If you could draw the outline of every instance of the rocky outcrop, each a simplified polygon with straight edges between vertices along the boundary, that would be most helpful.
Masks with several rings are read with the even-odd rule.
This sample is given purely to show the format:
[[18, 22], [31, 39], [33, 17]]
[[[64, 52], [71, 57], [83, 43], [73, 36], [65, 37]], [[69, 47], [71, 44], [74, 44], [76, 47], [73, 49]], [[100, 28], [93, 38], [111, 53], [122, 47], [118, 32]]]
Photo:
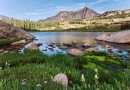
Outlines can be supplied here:
[[28, 42], [25, 40], [21, 40], [16, 42], [11, 43], [11, 45], [17, 45], [22, 44], [26, 44]]
[[84, 55], [84, 52], [78, 49], [69, 49], [67, 52], [68, 55], [75, 56], [80, 56]]
[[99, 34], [96, 38], [96, 40], [100, 40], [104, 41], [108, 36], [109, 35], [105, 32], [103, 32]]
[[44, 21], [42, 22], [47, 21], [63, 21], [70, 20], [83, 19], [93, 17], [101, 15], [100, 14], [86, 7], [85, 6], [82, 10], [76, 11], [63, 11], [59, 12], [56, 16], [50, 17], [44, 20], [38, 20], [40, 21]]
[[100, 16], [106, 16], [106, 17], [110, 16], [114, 16], [123, 14], [127, 14], [130, 13], [130, 9], [126, 9], [128, 10], [122, 10], [110, 11], [105, 12]]
[[96, 40], [101, 40], [109, 42], [118, 43], [130, 43], [130, 30], [126, 30], [126, 31], [119, 32], [110, 34], [102, 33], [96, 37]]
[[0, 20], [0, 39], [7, 39], [18, 38], [22, 37], [28, 39], [32, 39], [35, 37], [31, 35], [27, 32], [17, 27], [11, 25], [7, 23]]
[[68, 79], [66, 75], [61, 73], [57, 74], [53, 79], [53, 81], [54, 81], [61, 84], [67, 89], [68, 85]]
[[30, 43], [27, 47], [27, 49], [32, 50], [39, 50], [38, 46], [36, 44], [32, 43]]

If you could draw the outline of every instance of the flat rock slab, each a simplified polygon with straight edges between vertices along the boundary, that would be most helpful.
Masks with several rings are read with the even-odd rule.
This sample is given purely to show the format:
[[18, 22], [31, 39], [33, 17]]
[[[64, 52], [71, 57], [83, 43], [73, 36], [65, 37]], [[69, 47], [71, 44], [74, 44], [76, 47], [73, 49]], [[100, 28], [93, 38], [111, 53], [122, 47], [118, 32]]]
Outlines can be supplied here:
[[26, 40], [22, 40], [15, 42], [11, 43], [11, 45], [14, 45], [25, 44], [27, 43]]
[[109, 42], [118, 43], [130, 43], [130, 30], [126, 30], [126, 31], [119, 32], [111, 34], [108, 34], [104, 33], [106, 32], [102, 33], [96, 37], [96, 40], [100, 40]]

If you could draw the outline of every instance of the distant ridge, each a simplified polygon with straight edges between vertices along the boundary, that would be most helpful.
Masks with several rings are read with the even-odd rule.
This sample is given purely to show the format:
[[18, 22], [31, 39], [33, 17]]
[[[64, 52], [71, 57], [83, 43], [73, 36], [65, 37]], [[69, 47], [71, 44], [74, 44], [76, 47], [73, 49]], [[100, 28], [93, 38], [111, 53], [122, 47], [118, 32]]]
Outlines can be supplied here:
[[86, 7], [85, 6], [82, 10], [76, 11], [61, 11], [55, 16], [50, 17], [46, 19], [44, 19], [38, 20], [42, 22], [49, 21], [57, 21], [55, 22], [60, 21], [72, 20], [83, 19], [93, 17], [101, 15], [100, 14]]

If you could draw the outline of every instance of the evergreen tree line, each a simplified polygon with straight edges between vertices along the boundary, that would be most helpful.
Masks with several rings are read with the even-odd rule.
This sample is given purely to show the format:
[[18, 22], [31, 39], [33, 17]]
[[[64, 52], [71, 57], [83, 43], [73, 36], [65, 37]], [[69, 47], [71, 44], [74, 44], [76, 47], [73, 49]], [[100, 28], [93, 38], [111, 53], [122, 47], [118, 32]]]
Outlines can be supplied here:
[[121, 23], [121, 30], [130, 29], [130, 22], [125, 22], [127, 23]]
[[17, 27], [19, 27], [25, 30], [39, 30], [45, 28], [55, 27], [59, 27], [60, 23], [58, 22], [39, 22], [31, 21], [28, 19], [21, 20], [10, 18], [3, 18], [2, 21], [6, 22]]

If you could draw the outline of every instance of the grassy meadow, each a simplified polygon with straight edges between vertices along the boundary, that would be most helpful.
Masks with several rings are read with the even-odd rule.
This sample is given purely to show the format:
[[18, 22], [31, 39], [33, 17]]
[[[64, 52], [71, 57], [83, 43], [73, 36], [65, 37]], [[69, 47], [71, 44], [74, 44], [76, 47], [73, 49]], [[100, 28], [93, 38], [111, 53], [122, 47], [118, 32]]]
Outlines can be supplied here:
[[[56, 74], [63, 73], [67, 75], [69, 83], [68, 88], [68, 90], [130, 90], [130, 74], [129, 63], [124, 63], [122, 59], [118, 56], [117, 55], [113, 56], [108, 55], [106, 52], [96, 52], [92, 51], [88, 53], [85, 54], [85, 56], [72, 57], [67, 55], [59, 54], [58, 54], [51, 56], [46, 55], [39, 51], [33, 50], [32, 51], [25, 49], [24, 53], [16, 53], [18, 52], [3, 54], [5, 55], [0, 55], [0, 90], [65, 90], [65, 88], [61, 85], [52, 81], [52, 79]], [[23, 79], [27, 79], [26, 80], [27, 85], [25, 86], [21, 85]], [[110, 64], [113, 68], [113, 69], [108, 67]], [[42, 86], [37, 86], [39, 84]]]

